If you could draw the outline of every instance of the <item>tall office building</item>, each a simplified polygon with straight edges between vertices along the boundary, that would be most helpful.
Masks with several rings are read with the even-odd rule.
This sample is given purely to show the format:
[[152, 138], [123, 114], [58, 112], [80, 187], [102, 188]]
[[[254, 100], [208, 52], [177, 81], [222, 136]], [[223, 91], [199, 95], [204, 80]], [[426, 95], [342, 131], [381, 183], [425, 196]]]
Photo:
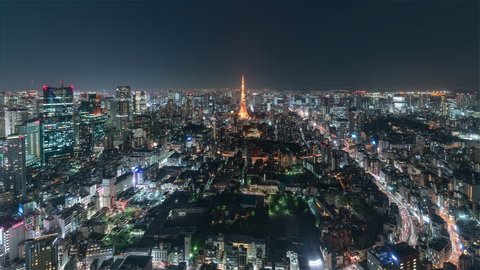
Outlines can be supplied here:
[[58, 255], [57, 234], [51, 234], [40, 237], [31, 239], [25, 241], [25, 270], [54, 270], [58, 269]]
[[131, 90], [130, 86], [118, 86], [116, 89], [115, 101], [116, 107], [116, 130], [120, 132], [120, 133], [116, 135], [118, 138], [122, 138], [122, 140], [126, 140], [130, 134], [128, 132], [129, 122], [132, 116], [132, 97]]
[[330, 114], [331, 106], [331, 104], [332, 102], [330, 97], [324, 97], [321, 102], [322, 112], [323, 116], [327, 116], [325, 115]]
[[130, 86], [118, 86], [116, 89], [116, 93], [115, 97], [117, 108], [117, 117], [129, 117], [130, 113], [131, 113], [132, 99], [132, 95]]
[[353, 137], [353, 138], [357, 138], [357, 137], [361, 130], [361, 128], [364, 122], [364, 114], [360, 111], [353, 108], [352, 108], [348, 111], [349, 131], [349, 135]]
[[167, 98], [166, 115], [167, 117], [172, 118], [174, 114], [175, 109], [174, 94], [171, 90], [170, 92], [169, 90]]
[[75, 139], [74, 136], [74, 124], [73, 117], [74, 113], [73, 98], [73, 87], [63, 87], [57, 88], [44, 86], [43, 91], [43, 110], [41, 119], [42, 121], [42, 145], [43, 153], [42, 160], [45, 165], [54, 161], [69, 158], [73, 155]]
[[0, 140], [0, 192], [11, 192], [16, 200], [20, 199], [26, 195], [26, 168], [25, 145], [24, 137], [19, 135], [13, 135]]
[[4, 111], [5, 119], [5, 136], [8, 136], [12, 134], [18, 133], [18, 129], [20, 125], [21, 125], [27, 120], [29, 116], [29, 112], [27, 109], [23, 108], [10, 108]]
[[116, 123], [116, 109], [117, 111], [115, 99], [116, 98], [108, 96], [104, 96], [102, 97], [101, 106], [103, 111], [104, 111], [106, 118], [106, 126], [109, 128], [115, 127]]
[[147, 105], [148, 97], [146, 92], [145, 91], [137, 90], [132, 94], [134, 94], [133, 99], [133, 105], [134, 113], [137, 114], [142, 114], [146, 112], [147, 110]]
[[81, 103], [79, 109], [79, 154], [83, 157], [92, 157], [94, 152], [94, 147], [100, 144], [105, 135], [105, 126], [106, 120], [105, 116], [102, 112], [101, 103], [102, 98], [100, 94], [94, 93], [86, 93], [81, 95]]
[[26, 166], [36, 166], [40, 165], [41, 159], [41, 136], [40, 119], [34, 119], [24, 124], [19, 127], [19, 134], [25, 138], [25, 146]]

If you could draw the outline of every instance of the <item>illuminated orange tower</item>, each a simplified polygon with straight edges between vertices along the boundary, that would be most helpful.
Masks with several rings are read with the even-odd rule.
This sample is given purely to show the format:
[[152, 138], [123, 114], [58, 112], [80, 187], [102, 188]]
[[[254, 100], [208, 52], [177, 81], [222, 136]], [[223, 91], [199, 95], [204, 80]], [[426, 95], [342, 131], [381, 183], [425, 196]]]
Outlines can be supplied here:
[[241, 97], [239, 114], [239, 118], [245, 120], [249, 119], [250, 118], [247, 110], [246, 100], [245, 87], [244, 75], [242, 74], [241, 93]]

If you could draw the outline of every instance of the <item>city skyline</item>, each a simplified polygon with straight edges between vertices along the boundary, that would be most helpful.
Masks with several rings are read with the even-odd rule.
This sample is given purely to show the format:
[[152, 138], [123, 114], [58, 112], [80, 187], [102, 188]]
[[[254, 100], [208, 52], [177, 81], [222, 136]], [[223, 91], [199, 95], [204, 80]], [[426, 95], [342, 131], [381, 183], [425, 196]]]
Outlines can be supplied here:
[[479, 89], [479, 3], [475, 1], [428, 1], [416, 3], [405, 1], [362, 1], [278, 2], [205, 1], [193, 2], [145, 1], [137, 2], [103, 1], [99, 2], [81, 1], [60, 2], [22, 1], [1, 1], [0, 8], [0, 90], [39, 89], [44, 84], [52, 84], [61, 80], [76, 85], [79, 89], [110, 90], [116, 85], [134, 85], [138, 89], [236, 88], [235, 80], [241, 72], [248, 75], [251, 88], [266, 88], [284, 90], [323, 89], [380, 89], [411, 90], [446, 89]]
[[0, 0], [0, 269], [5, 270], [441, 270], [480, 270], [480, 2], [476, 0], [166, 0], [61, 0]]

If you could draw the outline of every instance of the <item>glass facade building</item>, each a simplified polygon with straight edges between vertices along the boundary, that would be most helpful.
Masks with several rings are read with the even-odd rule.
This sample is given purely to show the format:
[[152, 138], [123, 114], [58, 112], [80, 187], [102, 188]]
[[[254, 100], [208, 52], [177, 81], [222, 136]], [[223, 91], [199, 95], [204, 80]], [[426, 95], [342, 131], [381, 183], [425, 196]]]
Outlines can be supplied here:
[[7, 192], [11, 191], [15, 199], [20, 199], [26, 195], [26, 176], [25, 141], [23, 136], [13, 135], [0, 140], [0, 192]]
[[91, 157], [94, 153], [94, 147], [101, 144], [105, 135], [105, 130], [106, 118], [101, 109], [101, 95], [94, 93], [86, 93], [81, 96], [81, 102], [79, 110], [79, 154], [83, 157]]
[[30, 167], [36, 167], [40, 165], [41, 157], [41, 135], [40, 120], [36, 119], [27, 122], [19, 127], [19, 134], [24, 136], [25, 140], [26, 160], [26, 165]]
[[73, 87], [62, 87], [58, 88], [50, 87], [43, 87], [42, 136], [42, 142], [43, 156], [42, 160], [44, 164], [48, 164], [54, 161], [60, 160], [72, 157], [74, 150], [74, 146], [75, 140], [74, 135], [74, 124], [73, 117], [74, 113], [73, 98]]

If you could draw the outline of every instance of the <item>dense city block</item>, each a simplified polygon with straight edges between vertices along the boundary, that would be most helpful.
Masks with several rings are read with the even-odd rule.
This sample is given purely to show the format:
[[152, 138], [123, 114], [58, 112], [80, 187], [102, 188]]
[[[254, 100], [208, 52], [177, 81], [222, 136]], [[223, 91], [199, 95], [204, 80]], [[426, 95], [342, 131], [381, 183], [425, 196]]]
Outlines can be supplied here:
[[424, 269], [467, 270], [480, 269], [480, 107], [478, 91], [420, 91], [402, 92], [350, 90], [312, 91], [280, 91], [248, 88], [248, 78], [242, 75], [238, 82], [240, 89], [139, 90], [132, 86], [120, 86], [106, 92], [89, 92], [69, 86], [44, 86], [40, 89], [0, 93], [0, 207], [0, 268], [33, 270], [54, 269], [102, 270], [107, 269], [281, 269], [416, 270]]

